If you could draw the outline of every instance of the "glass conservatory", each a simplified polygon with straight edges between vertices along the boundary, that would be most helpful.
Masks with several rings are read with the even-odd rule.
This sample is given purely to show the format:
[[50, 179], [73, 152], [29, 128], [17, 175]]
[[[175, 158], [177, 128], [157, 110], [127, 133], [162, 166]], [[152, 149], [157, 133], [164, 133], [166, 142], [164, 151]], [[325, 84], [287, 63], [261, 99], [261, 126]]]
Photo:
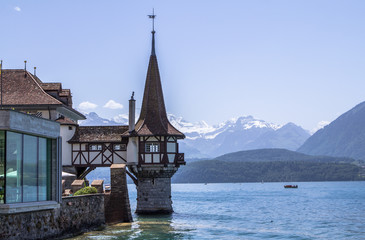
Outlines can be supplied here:
[[8, 111], [0, 110], [0, 213], [8, 208], [12, 205], [17, 205], [17, 210], [24, 203], [31, 203], [53, 201], [59, 202], [59, 185], [60, 177], [59, 156], [58, 152], [60, 139], [59, 136], [59, 124], [55, 122], [12, 111]]

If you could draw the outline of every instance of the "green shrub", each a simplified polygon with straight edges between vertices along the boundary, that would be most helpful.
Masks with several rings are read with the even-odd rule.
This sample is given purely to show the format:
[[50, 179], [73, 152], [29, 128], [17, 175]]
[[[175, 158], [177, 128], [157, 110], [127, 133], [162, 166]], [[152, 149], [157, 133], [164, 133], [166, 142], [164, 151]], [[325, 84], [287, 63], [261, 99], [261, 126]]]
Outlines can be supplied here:
[[97, 189], [94, 187], [85, 187], [75, 192], [74, 196], [83, 195], [92, 194], [97, 193]]

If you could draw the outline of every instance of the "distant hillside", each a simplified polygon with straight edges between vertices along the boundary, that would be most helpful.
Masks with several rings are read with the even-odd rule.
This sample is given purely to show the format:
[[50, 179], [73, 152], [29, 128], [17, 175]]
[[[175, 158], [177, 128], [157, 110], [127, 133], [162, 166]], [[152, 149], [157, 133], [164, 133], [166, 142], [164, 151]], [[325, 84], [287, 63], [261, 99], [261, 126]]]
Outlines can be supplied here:
[[347, 163], [356, 163], [355, 159], [343, 157], [318, 156], [308, 155], [301, 153], [284, 149], [260, 149], [256, 150], [241, 151], [227, 154], [218, 157], [213, 160], [216, 160], [228, 162], [273, 162], [282, 161], [286, 162], [297, 161], [326, 162]]
[[300, 152], [313, 155], [322, 155], [346, 157], [365, 160], [365, 102], [362, 102], [347, 112], [343, 114], [329, 125], [318, 131], [305, 142], [297, 151]]
[[364, 175], [364, 170], [361, 166], [353, 164], [356, 160], [349, 158], [330, 157], [320, 156], [311, 156], [283, 149], [262, 149], [258, 150], [243, 151], [224, 155], [211, 160], [188, 162], [186, 166], [182, 166], [172, 179], [174, 183], [214, 183], [237, 182], [287, 182], [310, 181], [342, 181], [365, 180]]

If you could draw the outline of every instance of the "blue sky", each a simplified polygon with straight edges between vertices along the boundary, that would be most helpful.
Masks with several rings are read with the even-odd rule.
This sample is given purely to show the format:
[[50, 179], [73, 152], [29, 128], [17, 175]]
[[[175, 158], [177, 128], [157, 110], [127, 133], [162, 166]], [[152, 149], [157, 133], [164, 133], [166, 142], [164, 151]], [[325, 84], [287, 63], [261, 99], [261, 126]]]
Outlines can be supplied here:
[[308, 0], [304, 1], [272, 1], [214, 0], [154, 1], [150, 0], [128, 1], [91, 1], [1, 0], [0, 5], [1, 32], [0, 37], [0, 57], [4, 62], [4, 68], [24, 68], [24, 60], [28, 61], [28, 71], [37, 66], [37, 74], [43, 82], [62, 82], [64, 88], [72, 88], [74, 106], [95, 106], [85, 111], [95, 111], [100, 115], [107, 118], [126, 113], [131, 92], [135, 91], [138, 106], [140, 107], [151, 44], [151, 23], [147, 16], [155, 8], [156, 47], [167, 110], [190, 121], [204, 120], [213, 125], [233, 117], [248, 115], [278, 124], [293, 122], [309, 130], [315, 128], [319, 121], [331, 121], [365, 99], [365, 65], [365, 1]]

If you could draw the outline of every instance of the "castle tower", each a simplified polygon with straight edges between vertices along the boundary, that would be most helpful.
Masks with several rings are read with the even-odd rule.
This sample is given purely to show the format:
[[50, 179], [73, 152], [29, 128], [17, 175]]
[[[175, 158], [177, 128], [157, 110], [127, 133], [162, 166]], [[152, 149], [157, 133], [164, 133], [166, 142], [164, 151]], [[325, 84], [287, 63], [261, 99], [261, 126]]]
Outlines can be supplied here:
[[[127, 160], [129, 164], [135, 164], [129, 166], [130, 171], [136, 176], [138, 181], [137, 188], [137, 213], [169, 213], [173, 212], [171, 197], [171, 178], [178, 169], [181, 164], [185, 164], [183, 153], [179, 153], [177, 140], [185, 138], [184, 134], [179, 131], [170, 124], [167, 117], [163, 95], [155, 48], [155, 32], [153, 28], [152, 35], [152, 47], [147, 74], [140, 117], [134, 126], [134, 111], [135, 101], [132, 96], [130, 103], [130, 117], [129, 140], [127, 152]], [[154, 19], [155, 15], [150, 15], [150, 18]]]

